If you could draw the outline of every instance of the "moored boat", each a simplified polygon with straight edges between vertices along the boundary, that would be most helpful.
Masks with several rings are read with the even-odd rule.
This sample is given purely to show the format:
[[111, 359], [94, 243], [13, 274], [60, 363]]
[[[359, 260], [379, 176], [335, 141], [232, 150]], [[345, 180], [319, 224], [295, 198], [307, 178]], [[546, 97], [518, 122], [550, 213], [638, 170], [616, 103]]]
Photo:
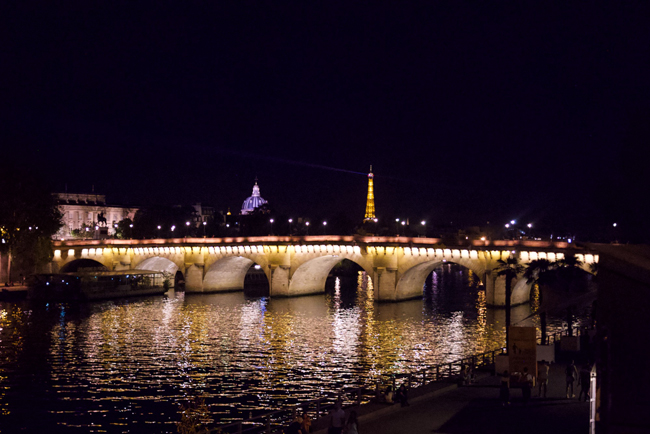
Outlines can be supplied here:
[[163, 273], [154, 271], [142, 270], [125, 270], [123, 271], [92, 271], [52, 274], [43, 274], [35, 275], [33, 283], [28, 292], [28, 298], [52, 301], [79, 301], [162, 294], [167, 291], [163, 283], [164, 279]]

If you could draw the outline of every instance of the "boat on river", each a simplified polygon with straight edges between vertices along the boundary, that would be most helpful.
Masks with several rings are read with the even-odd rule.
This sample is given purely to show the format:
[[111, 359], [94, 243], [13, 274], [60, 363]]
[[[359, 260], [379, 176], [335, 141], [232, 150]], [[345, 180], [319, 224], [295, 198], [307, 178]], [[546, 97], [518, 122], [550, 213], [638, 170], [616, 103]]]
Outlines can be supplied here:
[[167, 290], [163, 284], [164, 278], [163, 273], [149, 270], [126, 270], [124, 271], [82, 271], [69, 273], [47, 274], [34, 275], [34, 280], [28, 291], [28, 298], [32, 299], [50, 301], [86, 301], [136, 296], [157, 295], [165, 293]]

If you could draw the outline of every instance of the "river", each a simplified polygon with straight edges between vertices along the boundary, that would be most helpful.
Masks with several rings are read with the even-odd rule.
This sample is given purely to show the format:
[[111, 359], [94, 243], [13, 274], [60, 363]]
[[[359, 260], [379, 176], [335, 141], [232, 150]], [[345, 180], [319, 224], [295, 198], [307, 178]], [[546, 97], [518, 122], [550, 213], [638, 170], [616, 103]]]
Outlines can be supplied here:
[[[71, 432], [147, 433], [176, 432], [180, 405], [199, 396], [205, 400], [214, 421], [227, 422], [355, 386], [371, 386], [380, 375], [410, 371], [497, 348], [504, 343], [504, 310], [486, 308], [484, 289], [471, 271], [449, 263], [432, 272], [425, 286], [423, 299], [394, 303], [374, 303], [371, 282], [363, 275], [328, 278], [327, 294], [285, 299], [247, 296], [243, 293], [207, 294], [170, 293], [164, 296], [106, 301], [78, 305], [58, 304], [38, 305], [27, 302], [0, 302], [0, 432]], [[513, 308], [513, 324], [529, 316], [529, 305]], [[549, 330], [560, 328], [561, 320], [550, 318]], [[535, 316], [521, 323], [537, 325]]]

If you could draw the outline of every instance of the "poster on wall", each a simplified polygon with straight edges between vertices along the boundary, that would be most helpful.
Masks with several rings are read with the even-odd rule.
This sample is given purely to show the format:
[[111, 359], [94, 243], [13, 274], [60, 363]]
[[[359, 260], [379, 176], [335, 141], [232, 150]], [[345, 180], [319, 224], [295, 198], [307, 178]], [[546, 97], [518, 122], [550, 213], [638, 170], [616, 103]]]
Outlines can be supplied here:
[[527, 372], [532, 375], [534, 380], [537, 376], [537, 356], [536, 352], [537, 348], [536, 331], [536, 327], [520, 327], [510, 326], [509, 331], [510, 339], [508, 351], [509, 359], [509, 364], [511, 379], [511, 387], [517, 387], [521, 376], [522, 376], [525, 368], [527, 368]]

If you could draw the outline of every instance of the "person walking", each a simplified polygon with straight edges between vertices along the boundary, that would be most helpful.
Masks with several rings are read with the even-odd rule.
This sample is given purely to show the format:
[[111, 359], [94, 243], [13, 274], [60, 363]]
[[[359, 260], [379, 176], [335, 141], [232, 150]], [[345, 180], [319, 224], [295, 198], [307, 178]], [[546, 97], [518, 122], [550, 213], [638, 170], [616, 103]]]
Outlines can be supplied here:
[[396, 401], [400, 403], [402, 407], [409, 406], [408, 399], [408, 390], [405, 385], [406, 384], [402, 384], [398, 389], [395, 395]]
[[302, 430], [301, 429], [303, 420], [302, 419], [299, 415], [295, 415], [292, 421], [289, 425], [285, 431], [286, 434], [302, 434]]
[[393, 399], [394, 393], [392, 388], [393, 387], [389, 385], [386, 389], [386, 391], [384, 395], [384, 402], [388, 404], [392, 404], [394, 403]]
[[582, 366], [582, 367], [579, 373], [579, 384], [581, 388], [578, 398], [580, 402], [581, 399], [584, 393], [584, 400], [587, 401], [589, 397], [590, 377], [590, 365], [586, 364]]
[[565, 372], [566, 376], [566, 397], [567, 399], [571, 398], [575, 398], [574, 389], [574, 383], [578, 375], [577, 369], [575, 365], [573, 359], [570, 364], [566, 368]]
[[357, 412], [354, 410], [352, 410], [348, 418], [346, 425], [346, 429], [345, 433], [348, 434], [358, 434], [358, 425]]
[[546, 398], [550, 367], [548, 363], [543, 359], [538, 365], [538, 397], [542, 398]]
[[301, 427], [303, 434], [309, 434], [311, 431], [312, 420], [311, 419], [308, 412], [304, 412], [302, 417], [303, 421]]
[[330, 425], [328, 430], [328, 434], [341, 434], [345, 425], [345, 413], [342, 407], [341, 402], [339, 398], [336, 403], [334, 408], [330, 414]]

